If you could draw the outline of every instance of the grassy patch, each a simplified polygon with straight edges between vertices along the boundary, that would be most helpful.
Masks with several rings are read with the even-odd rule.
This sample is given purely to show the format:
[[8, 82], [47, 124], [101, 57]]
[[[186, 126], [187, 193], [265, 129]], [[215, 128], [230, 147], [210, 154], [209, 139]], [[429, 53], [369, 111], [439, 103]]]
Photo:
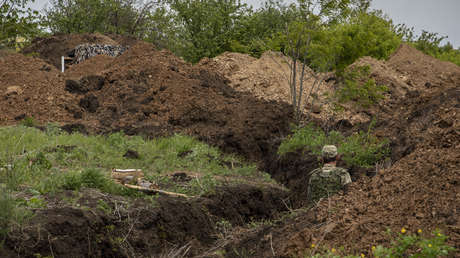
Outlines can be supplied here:
[[[129, 194], [122, 191], [113, 186], [109, 177], [112, 168], [135, 168], [143, 170], [146, 178], [158, 184], [171, 185], [171, 190], [177, 190], [190, 194], [202, 194], [213, 190], [220, 182], [214, 178], [227, 176], [241, 179], [255, 179], [265, 181], [269, 180], [266, 174], [259, 172], [254, 164], [246, 164], [238, 157], [222, 154], [217, 148], [211, 147], [190, 137], [182, 135], [177, 135], [167, 138], [162, 138], [147, 140], [137, 136], [126, 136], [122, 133], [117, 133], [106, 136], [88, 136], [77, 133], [69, 134], [58, 131], [55, 127], [49, 126], [46, 132], [23, 126], [0, 128], [0, 165], [3, 169], [0, 175], [0, 182], [8, 186], [8, 189], [17, 190], [24, 188], [30, 188], [42, 193], [51, 193], [62, 190], [77, 190], [83, 187], [97, 188], [105, 192], [116, 194]], [[190, 171], [199, 176], [191, 180], [187, 187], [174, 184], [171, 180], [170, 174], [176, 171]], [[137, 158], [130, 158], [123, 155], [129, 150], [139, 153]]]
[[[223, 154], [217, 148], [211, 147], [190, 137], [182, 135], [149, 140], [136, 136], [127, 136], [122, 133], [117, 133], [105, 136], [88, 136], [78, 133], [68, 134], [59, 130], [57, 126], [47, 125], [45, 132], [25, 125], [0, 128], [0, 227], [5, 230], [14, 223], [19, 223], [24, 220], [18, 215], [32, 214], [23, 211], [39, 208], [46, 204], [41, 197], [45, 194], [53, 194], [66, 190], [78, 191], [83, 188], [95, 188], [108, 194], [147, 198], [145, 194], [115, 183], [110, 177], [111, 170], [115, 168], [124, 169], [131, 168], [142, 169], [146, 179], [158, 185], [161, 190], [171, 191], [196, 196], [212, 192], [220, 185], [239, 182], [260, 183], [273, 182], [268, 175], [257, 170], [255, 165], [246, 163], [236, 156]], [[187, 180], [178, 182], [170, 175], [178, 171], [187, 172]], [[35, 196], [28, 199], [15, 198], [21, 191]], [[124, 155], [129, 151], [137, 153], [134, 157]], [[106, 208], [101, 202], [101, 209]], [[2, 231], [0, 236], [7, 233]]]
[[324, 145], [332, 144], [338, 146], [338, 152], [342, 155], [342, 159], [349, 165], [353, 165], [361, 167], [371, 167], [384, 158], [389, 154], [389, 150], [387, 141], [379, 139], [371, 134], [370, 129], [366, 132], [362, 132], [356, 133], [347, 137], [343, 136], [340, 132], [332, 131], [328, 134], [316, 127], [310, 124], [302, 128], [295, 129], [293, 134], [281, 143], [278, 152], [281, 155], [300, 150], [309, 151], [317, 155], [321, 155], [321, 150]]

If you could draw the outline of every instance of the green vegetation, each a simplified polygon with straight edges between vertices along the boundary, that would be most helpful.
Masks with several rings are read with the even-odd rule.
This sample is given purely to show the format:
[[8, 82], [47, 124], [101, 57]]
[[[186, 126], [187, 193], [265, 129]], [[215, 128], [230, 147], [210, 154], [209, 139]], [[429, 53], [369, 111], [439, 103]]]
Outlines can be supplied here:
[[[48, 33], [78, 33], [89, 32], [112, 33], [133, 36], [172, 50], [175, 54], [191, 62], [197, 62], [204, 57], [214, 57], [226, 51], [247, 53], [257, 57], [267, 50], [281, 51], [302, 61], [315, 70], [335, 70], [340, 74], [345, 68], [359, 58], [365, 56], [371, 56], [378, 59], [385, 59], [404, 41], [410, 43], [422, 51], [440, 59], [460, 64], [460, 50], [454, 49], [449, 43], [441, 45], [445, 38], [435, 33], [424, 32], [416, 38], [412, 29], [402, 25], [396, 25], [380, 11], [370, 11], [371, 0], [299, 0], [289, 6], [284, 0], [265, 0], [259, 9], [255, 10], [238, 0], [225, 1], [219, 0], [165, 0], [144, 2], [137, 0], [88, 0], [52, 0], [42, 15], [25, 7], [34, 0], [4, 0], [0, 6], [0, 43], [14, 45], [18, 36], [28, 40], [35, 36]], [[292, 48], [299, 37], [303, 39], [298, 53], [293, 55]]]
[[[11, 223], [20, 223], [31, 214], [24, 211], [47, 206], [41, 195], [51, 195], [66, 190], [78, 191], [84, 188], [94, 188], [106, 193], [131, 197], [145, 197], [143, 193], [127, 188], [114, 182], [110, 177], [112, 168], [131, 168], [142, 169], [146, 179], [156, 183], [161, 189], [195, 196], [213, 192], [219, 185], [236, 183], [243, 180], [257, 183], [272, 182], [268, 175], [257, 170], [255, 165], [245, 163], [237, 157], [223, 154], [216, 148], [207, 145], [187, 136], [179, 135], [151, 140], [146, 140], [139, 136], [125, 136], [122, 132], [104, 136], [88, 136], [78, 133], [68, 134], [59, 130], [56, 126], [48, 125], [45, 132], [30, 127], [22, 126], [0, 128], [0, 225], [3, 233]], [[175, 182], [170, 174], [176, 171], [194, 172], [187, 183]], [[139, 152], [139, 158], [129, 158], [123, 156], [129, 149]], [[34, 196], [27, 199], [16, 197], [20, 191]], [[100, 203], [100, 208], [105, 210], [107, 205]]]
[[29, 39], [40, 34], [39, 23], [38, 19], [40, 18], [38, 12], [26, 7], [28, 3], [34, 2], [30, 0], [4, 0], [0, 2], [0, 48], [5, 47], [15, 47], [18, 43], [20, 44]]
[[[380, 245], [371, 247], [370, 253], [373, 257], [380, 258], [416, 257], [430, 258], [445, 257], [456, 249], [446, 244], [448, 237], [440, 232], [439, 230], [435, 230], [431, 235], [431, 237], [424, 236], [421, 229], [417, 230], [417, 234], [408, 234], [404, 227], [399, 234], [394, 234], [390, 231], [387, 232], [391, 241], [390, 247], [385, 247]], [[339, 258], [343, 257], [356, 258], [362, 258], [367, 257], [366, 254], [362, 253], [358, 255], [345, 255], [343, 248], [331, 248], [312, 244], [310, 249], [306, 252], [304, 257], [327, 258]]]
[[284, 141], [281, 144], [278, 150], [278, 154], [283, 155], [289, 152], [293, 152], [299, 150], [308, 151], [316, 155], [320, 155], [322, 147], [325, 145], [332, 144], [337, 146], [339, 155], [342, 155], [342, 159], [349, 165], [364, 167], [371, 167], [375, 165], [375, 163], [383, 159], [389, 154], [389, 150], [387, 141], [379, 139], [371, 134], [372, 124], [367, 132], [361, 132], [353, 134], [347, 137], [343, 136], [340, 132], [332, 131], [327, 134], [319, 128], [316, 127], [310, 124], [302, 128], [295, 129], [293, 134]]
[[[268, 177], [258, 172], [255, 165], [245, 165], [239, 158], [229, 155], [224, 155], [216, 148], [211, 147], [188, 136], [178, 135], [168, 138], [161, 138], [147, 141], [139, 136], [126, 136], [121, 133], [117, 133], [106, 136], [86, 136], [78, 133], [70, 134], [60, 132], [54, 127], [50, 126], [46, 132], [42, 132], [37, 129], [20, 126], [0, 128], [0, 164], [4, 165], [11, 164], [11, 169], [6, 170], [5, 176], [0, 177], [0, 182], [8, 185], [10, 189], [16, 190], [25, 185], [42, 193], [52, 193], [63, 189], [76, 190], [82, 187], [97, 188], [109, 193], [120, 194], [117, 189], [110, 184], [109, 173], [112, 168], [135, 168], [143, 170], [147, 179], [158, 181], [169, 181], [167, 174], [176, 171], [191, 171], [200, 174], [199, 183], [204, 187], [200, 192], [186, 187], [182, 189], [174, 189], [184, 193], [195, 194], [205, 193], [212, 188], [203, 186], [207, 184], [218, 185], [212, 177], [216, 175], [245, 177], [258, 176]], [[141, 156], [137, 159], [130, 159], [122, 156], [129, 150], [136, 150]], [[224, 164], [237, 164], [233, 169]]]
[[366, 108], [376, 103], [380, 100], [384, 98], [382, 93], [388, 90], [386, 86], [382, 85], [376, 85], [375, 81], [370, 77], [370, 66], [358, 66], [356, 67], [351, 67], [344, 72], [343, 77], [344, 81], [339, 89], [335, 93], [335, 97], [338, 103], [345, 103], [350, 101], [354, 101], [358, 106]]
[[51, 0], [51, 6], [45, 11], [46, 21], [46, 26], [54, 33], [75, 33], [92, 32], [111, 33], [129, 35], [141, 37], [149, 31], [151, 11], [156, 6], [156, 2], [152, 1], [144, 3], [141, 1], [123, 0], [119, 1], [111, 0], [69, 0], [65, 1], [61, 0]]

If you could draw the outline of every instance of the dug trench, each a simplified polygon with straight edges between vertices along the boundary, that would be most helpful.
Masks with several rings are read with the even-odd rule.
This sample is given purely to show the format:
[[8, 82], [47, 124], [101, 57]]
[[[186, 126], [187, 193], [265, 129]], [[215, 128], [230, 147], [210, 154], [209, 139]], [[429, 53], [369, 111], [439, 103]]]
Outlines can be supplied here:
[[255, 188], [247, 185], [240, 185], [235, 187], [224, 187], [217, 189], [216, 193], [191, 200], [161, 196], [150, 200], [126, 198], [108, 195], [92, 189], [86, 189], [79, 193], [68, 191], [47, 198], [48, 208], [35, 210], [35, 215], [28, 224], [10, 232], [0, 253], [4, 257], [34, 257], [38, 254], [43, 256], [68, 257], [157, 257], [186, 246], [188, 250], [187, 255], [194, 256], [213, 245], [223, 230], [217, 226], [220, 222], [225, 221], [235, 226], [241, 226], [252, 221], [270, 219], [275, 214], [285, 209], [281, 199], [286, 196], [286, 191], [280, 190]]
[[[261, 101], [246, 93], [240, 93], [227, 86], [225, 79], [211, 71], [189, 65], [167, 51], [158, 51], [151, 44], [139, 43], [117, 58], [90, 59], [77, 65], [63, 75], [42, 60], [15, 54], [0, 60], [9, 66], [1, 66], [3, 76], [1, 86], [7, 88], [12, 84], [22, 85], [19, 90], [0, 99], [4, 111], [1, 115], [3, 125], [17, 124], [21, 118], [33, 117], [38, 125], [56, 121], [67, 132], [78, 131], [91, 134], [105, 134], [122, 131], [129, 135], [141, 135], [150, 138], [178, 133], [190, 135], [230, 153], [236, 153], [254, 162], [262, 162], [262, 156], [274, 149], [272, 139], [283, 137], [288, 134], [292, 113], [289, 105], [285, 103]], [[44, 208], [33, 209], [34, 217], [27, 223], [13, 228], [5, 240], [1, 257], [33, 257], [37, 255], [60, 257], [146, 257], [164, 255], [185, 246], [190, 257], [212, 246], [221, 239], [222, 229], [219, 225], [243, 226], [250, 222], [273, 219], [288, 209], [289, 192], [279, 187], [263, 186], [242, 183], [236, 186], [224, 186], [207, 195], [191, 199], [184, 199], [161, 196], [152, 202], [141, 199], [132, 199], [103, 194], [95, 190], [87, 189], [80, 194], [64, 192], [54, 196], [46, 196], [48, 205]], [[83, 66], [89, 62], [95, 68], [89, 73]]]
[[[285, 103], [261, 101], [248, 94], [239, 93], [227, 86], [226, 79], [210, 71], [188, 65], [168, 52], [155, 50], [152, 46], [141, 43], [115, 59], [110, 58], [86, 60], [95, 64], [92, 74], [78, 74], [78, 67], [72, 68], [73, 72], [63, 76], [52, 68], [38, 72], [45, 64], [35, 60], [35, 64], [24, 67], [34, 70], [22, 72], [44, 77], [35, 82], [41, 86], [14, 93], [3, 99], [2, 107], [6, 107], [2, 120], [8, 124], [15, 123], [14, 118], [20, 115], [34, 116], [39, 122], [62, 122], [70, 130], [83, 130], [89, 133], [109, 133], [122, 130], [128, 134], [139, 134], [152, 137], [182, 133], [192, 135], [225, 151], [239, 154], [250, 160], [258, 162], [260, 167], [289, 188], [289, 192], [273, 188], [264, 189], [247, 185], [220, 189], [213, 194], [192, 200], [159, 197], [153, 207], [150, 201], [140, 200], [133, 202], [116, 196], [110, 196], [89, 190], [70, 204], [56, 200], [56, 205], [36, 211], [30, 224], [11, 231], [5, 242], [4, 256], [17, 256], [32, 257], [36, 254], [77, 257], [91, 256], [100, 257], [149, 257], [187, 250], [189, 256], [203, 254], [219, 245], [222, 221], [241, 227], [250, 221], [276, 219], [282, 212], [304, 206], [306, 197], [306, 173], [317, 166], [317, 157], [297, 152], [280, 159], [276, 152], [281, 139], [289, 134], [289, 124], [292, 120], [291, 107]], [[376, 133], [391, 140], [393, 163], [404, 162], [420, 152], [416, 149], [428, 142], [434, 148], [454, 148], [452, 142], [459, 142], [451, 128], [457, 125], [452, 119], [439, 113], [443, 109], [458, 108], [458, 91], [451, 82], [425, 91], [420, 88], [411, 98], [400, 97], [390, 106], [378, 107], [381, 117], [376, 127]], [[266, 227], [245, 235], [237, 235], [221, 246], [228, 256], [236, 256], [234, 250], [254, 250], [253, 256], [264, 257], [272, 256], [270, 244], [274, 245], [278, 255], [284, 256], [306, 247], [299, 239], [304, 237], [312, 239], [311, 229], [324, 222], [322, 216], [325, 210], [320, 207], [285, 221], [281, 225]], [[370, 171], [354, 168], [349, 168], [356, 183], [348, 197], [358, 207], [361, 187], [376, 198], [382, 180], [387, 183], [388, 178], [380, 175], [369, 179]], [[328, 236], [331, 243], [342, 243], [338, 233]], [[11, 78], [2, 78], [14, 82], [15, 78], [30, 78], [15, 71]], [[345, 129], [345, 134], [365, 127], [365, 123]], [[29, 63], [26, 57], [16, 57], [11, 62]], [[394, 192], [391, 185], [381, 189], [390, 195]], [[353, 234], [353, 240], [360, 246], [359, 234]], [[56, 101], [49, 101], [49, 92], [54, 92]], [[411, 187], [424, 182], [405, 182]], [[273, 242], [264, 238], [270, 234], [274, 235]], [[293, 237], [293, 247], [285, 241]], [[422, 215], [430, 216], [422, 206]], [[357, 207], [357, 216], [365, 211]], [[347, 229], [346, 223], [336, 229]], [[429, 221], [423, 221], [424, 225], [432, 226]], [[453, 177], [451, 185], [458, 181]], [[370, 187], [365, 185], [376, 180]], [[108, 205], [101, 205], [101, 199]], [[392, 171], [398, 172], [396, 166]]]

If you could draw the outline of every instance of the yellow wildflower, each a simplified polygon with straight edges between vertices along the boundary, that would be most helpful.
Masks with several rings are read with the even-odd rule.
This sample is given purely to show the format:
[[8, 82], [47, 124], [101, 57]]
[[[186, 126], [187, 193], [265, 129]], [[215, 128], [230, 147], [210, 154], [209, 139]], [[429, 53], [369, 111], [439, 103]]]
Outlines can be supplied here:
[[332, 253], [335, 253], [336, 251], [335, 247], [334, 249], [333, 247], [331, 250]]
[[362, 253], [361, 252], [361, 257], [364, 258], [366, 256]]
[[421, 229], [417, 229], [419, 230], [417, 231], [419, 234], [423, 232], [422, 231]]
[[406, 229], [404, 227], [401, 229], [401, 233], [404, 233], [402, 234], [406, 233]]
[[315, 244], [311, 244], [311, 248], [315, 248], [316, 245]]
[[374, 246], [372, 246], [372, 251], [375, 251], [376, 247]]
[[428, 247], [431, 248], [432, 246], [432, 244], [428, 244]]

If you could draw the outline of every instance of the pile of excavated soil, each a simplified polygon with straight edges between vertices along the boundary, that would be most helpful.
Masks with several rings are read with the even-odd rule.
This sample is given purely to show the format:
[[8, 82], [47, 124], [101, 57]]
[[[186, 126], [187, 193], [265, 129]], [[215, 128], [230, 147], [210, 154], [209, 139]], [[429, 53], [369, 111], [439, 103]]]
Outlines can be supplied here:
[[254, 250], [254, 257], [265, 257], [272, 256], [274, 251], [278, 256], [286, 257], [301, 255], [314, 244], [319, 248], [344, 247], [345, 253], [370, 255], [372, 247], [380, 244], [389, 245], [390, 240], [385, 233], [388, 227], [394, 232], [399, 232], [403, 227], [413, 234], [420, 228], [427, 237], [434, 229], [439, 229], [449, 237], [448, 244], [460, 250], [460, 106], [460, 67], [451, 65], [428, 56], [404, 44], [397, 50], [386, 64], [379, 65], [383, 70], [374, 69], [373, 75], [377, 78], [386, 78], [395, 83], [392, 87], [398, 87], [398, 78], [405, 81], [400, 87], [406, 93], [391, 104], [391, 108], [380, 108], [381, 115], [376, 129], [378, 134], [391, 139], [395, 163], [388, 169], [380, 170], [374, 178], [362, 177], [351, 185], [345, 194], [340, 194], [324, 200], [311, 210], [300, 214], [280, 225], [265, 227], [257, 231], [250, 231], [234, 237], [235, 241], [226, 247], [230, 257], [243, 250]]
[[12, 124], [23, 119], [27, 116], [36, 118], [41, 121], [52, 122], [69, 122], [73, 120], [65, 109], [67, 104], [74, 101], [74, 96], [64, 90], [64, 77], [52, 66], [38, 58], [27, 57], [20, 54], [13, 53], [3, 56], [0, 60], [0, 124]]
[[101, 75], [104, 70], [107, 69], [114, 59], [115, 58], [110, 56], [104, 55], [98, 55], [91, 58], [80, 64], [73, 64], [70, 68], [66, 70], [65, 74], [67, 78], [72, 78], [77, 80], [86, 75]]
[[37, 38], [32, 41], [31, 45], [25, 48], [22, 52], [27, 55], [28, 54], [38, 54], [38, 58], [39, 57], [59, 69], [61, 68], [61, 56], [68, 56], [69, 52], [73, 50], [78, 45], [86, 43], [95, 44], [118, 45], [116, 41], [107, 36], [97, 33], [90, 34], [86, 33], [84, 34], [59, 34], [49, 37]]
[[[38, 58], [29, 58], [18, 54], [2, 59], [1, 74], [1, 86], [3, 91], [1, 124], [11, 124], [29, 115], [39, 122], [61, 122], [72, 124], [66, 127], [70, 130], [78, 128], [94, 133], [108, 133], [122, 130], [128, 134], [137, 134], [153, 137], [181, 133], [195, 136], [199, 139], [220, 147], [226, 151], [239, 153], [252, 160], [261, 160], [269, 147], [271, 139], [285, 136], [289, 131], [289, 124], [292, 120], [292, 112], [287, 104], [259, 100], [250, 94], [237, 92], [227, 85], [227, 81], [216, 73], [201, 66], [191, 66], [167, 51], [158, 51], [153, 45], [143, 42], [138, 42], [122, 55], [116, 58], [105, 56], [96, 56], [76, 65], [72, 65], [63, 75], [54, 68]], [[48, 46], [49, 41], [63, 44], [70, 47], [88, 38], [98, 41], [101, 35], [85, 35], [67, 35], [68, 42], [56, 36], [36, 42], [35, 47], [39, 49], [44, 45]], [[18, 86], [17, 92], [7, 92], [10, 86]]]
[[287, 133], [291, 115], [291, 110], [287, 104], [263, 101], [257, 99], [248, 94], [240, 93], [227, 86], [225, 79], [212, 71], [187, 64], [167, 51], [158, 51], [151, 44], [138, 43], [108, 65], [100, 80], [103, 84], [81, 95], [79, 104], [83, 119], [92, 131], [103, 133], [122, 130], [129, 134], [140, 134], [150, 136], [155, 136], [173, 133], [183, 133], [196, 136], [200, 139], [218, 146], [225, 150], [242, 154], [251, 159], [261, 158], [271, 139]]
[[[236, 90], [244, 92], [248, 92], [260, 99], [265, 100], [281, 101], [291, 103], [291, 92], [289, 83], [291, 70], [289, 58], [278, 52], [267, 51], [258, 59], [245, 54], [227, 52], [212, 59], [206, 58], [200, 61], [199, 65], [218, 72], [229, 80], [229, 85]], [[327, 92], [331, 92], [333, 83], [324, 81], [328, 78], [328, 74], [316, 75], [322, 79], [322, 85], [312, 90], [315, 80], [316, 74], [306, 65], [303, 83], [302, 112], [309, 113], [312, 109], [314, 117], [325, 118], [327, 113], [331, 113], [331, 109], [325, 106], [327, 100], [322, 96]], [[297, 87], [300, 87], [300, 83], [299, 79], [302, 71], [301, 64], [297, 64]], [[314, 95], [315, 99], [313, 105], [313, 110], [311, 104]], [[306, 96], [311, 95], [306, 103]], [[299, 88], [296, 93], [299, 94]]]

